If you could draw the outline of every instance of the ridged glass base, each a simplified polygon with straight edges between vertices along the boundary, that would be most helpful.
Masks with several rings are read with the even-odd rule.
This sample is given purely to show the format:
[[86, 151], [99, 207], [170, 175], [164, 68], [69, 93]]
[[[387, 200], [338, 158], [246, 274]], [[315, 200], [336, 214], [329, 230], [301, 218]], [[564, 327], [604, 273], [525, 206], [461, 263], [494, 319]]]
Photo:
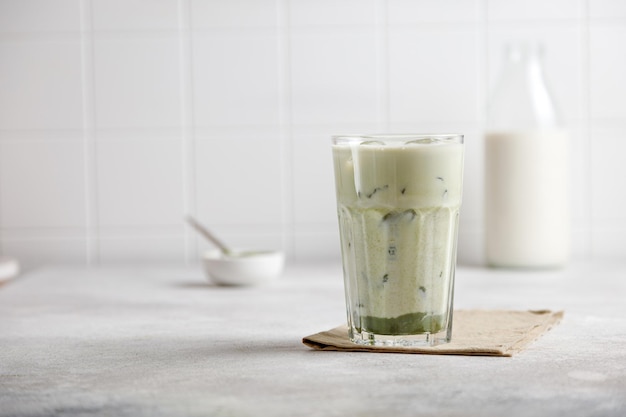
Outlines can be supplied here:
[[376, 334], [365, 331], [359, 331], [353, 328], [349, 330], [349, 336], [351, 341], [359, 345], [380, 346], [402, 346], [406, 347], [415, 346], [434, 346], [449, 343], [451, 339], [451, 329], [447, 330], [445, 329], [437, 333], [426, 333], [410, 335], [384, 335]]

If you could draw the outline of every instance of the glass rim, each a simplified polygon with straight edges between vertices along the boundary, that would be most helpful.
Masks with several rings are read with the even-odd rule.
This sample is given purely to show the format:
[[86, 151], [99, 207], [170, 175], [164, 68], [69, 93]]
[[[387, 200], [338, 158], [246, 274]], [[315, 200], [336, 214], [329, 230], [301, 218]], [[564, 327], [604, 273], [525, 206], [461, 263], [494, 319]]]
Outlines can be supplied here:
[[382, 133], [376, 133], [374, 134], [346, 134], [332, 135], [331, 137], [333, 144], [343, 144], [358, 143], [368, 141], [385, 141], [394, 143], [412, 141], [432, 139], [438, 143], [447, 142], [460, 143], [464, 143], [464, 135], [457, 133], [392, 133], [388, 134]]

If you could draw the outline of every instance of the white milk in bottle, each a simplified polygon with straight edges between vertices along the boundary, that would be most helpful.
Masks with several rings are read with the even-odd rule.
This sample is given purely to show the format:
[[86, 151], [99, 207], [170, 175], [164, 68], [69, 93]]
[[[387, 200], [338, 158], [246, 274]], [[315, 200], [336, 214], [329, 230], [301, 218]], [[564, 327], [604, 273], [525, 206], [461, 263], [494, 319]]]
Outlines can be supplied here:
[[520, 46], [509, 49], [503, 73], [490, 104], [488, 124], [485, 140], [485, 253], [488, 265], [498, 267], [531, 268], [562, 267], [567, 261], [569, 253], [569, 213], [568, 178], [569, 142], [567, 132], [558, 124], [555, 109], [543, 77], [540, 51], [537, 47]]

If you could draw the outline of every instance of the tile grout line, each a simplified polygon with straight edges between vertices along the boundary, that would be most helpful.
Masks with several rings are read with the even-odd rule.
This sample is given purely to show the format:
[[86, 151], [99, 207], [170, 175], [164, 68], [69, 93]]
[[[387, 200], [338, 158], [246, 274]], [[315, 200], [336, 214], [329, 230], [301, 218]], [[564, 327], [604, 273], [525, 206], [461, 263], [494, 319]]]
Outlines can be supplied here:
[[388, 132], [390, 128], [390, 79], [389, 74], [390, 62], [389, 39], [388, 6], [387, 0], [379, 0], [376, 4], [375, 43], [377, 66], [377, 85], [378, 101], [377, 105], [378, 121], [379, 130]]
[[483, 37], [478, 41], [482, 43], [482, 57], [478, 62], [482, 61], [482, 71], [478, 71], [480, 77], [479, 82], [482, 83], [481, 88], [481, 96], [477, 105], [482, 113], [478, 124], [482, 126], [482, 130], [485, 131], [486, 129], [490, 93], [489, 88], [489, 57], [490, 53], [489, 44], [489, 26], [488, 7], [487, 0], [482, 0], [478, 6], [482, 8], [479, 10], [480, 16], [480, 23], [483, 29], [478, 33]]
[[[0, 256], [2, 256], [6, 255], [5, 252], [3, 235], [2, 218], [2, 211], [0, 208]], [[3, 191], [1, 185], [0, 187], [0, 207], [2, 207], [2, 202], [3, 196], [2, 198]], [[2, 159], [0, 156], [0, 174], [1, 176], [2, 168]], [[0, 140], [0, 155], [2, 155], [2, 143]]]
[[[179, 42], [180, 99], [181, 121], [181, 144], [183, 179], [182, 189], [183, 209], [183, 214], [191, 214], [197, 217], [196, 193], [195, 159], [193, 99], [193, 78], [192, 67], [193, 59], [192, 52], [191, 7], [189, 0], [178, 0]], [[183, 234], [185, 263], [190, 264], [197, 256], [198, 250], [197, 241], [183, 221]]]
[[477, 158], [481, 165], [476, 165], [481, 173], [478, 177], [480, 194], [477, 214], [470, 226], [465, 228], [466, 236], [476, 235], [478, 242], [472, 262], [476, 262], [482, 266], [485, 262], [485, 249], [486, 241], [484, 201], [486, 197], [484, 188], [485, 176], [484, 168], [485, 138], [488, 128], [488, 117], [491, 94], [490, 83], [491, 74], [489, 62], [492, 52], [489, 41], [491, 33], [490, 26], [489, 4], [487, 0], [481, 0], [476, 5], [476, 19], [477, 23], [475, 37], [477, 57], [476, 64], [476, 71], [477, 95], [475, 104], [476, 108], [476, 118], [474, 122], [477, 132], [480, 151]]
[[476, 139], [482, 143], [482, 152], [479, 159], [483, 162], [482, 176], [480, 176], [482, 195], [479, 196], [482, 200], [478, 206], [483, 208], [479, 212], [477, 219], [474, 223], [473, 227], [479, 237], [480, 246], [478, 258], [479, 262], [483, 263], [485, 255], [485, 212], [484, 207], [485, 193], [484, 184], [485, 180], [484, 165], [484, 144], [487, 128], [490, 94], [489, 81], [490, 77], [489, 70], [489, 58], [490, 54], [489, 41], [490, 34], [489, 27], [489, 23], [488, 0], [482, 0], [477, 5], [478, 20], [479, 24], [476, 35], [476, 41], [480, 58], [476, 60], [478, 66], [477, 71], [478, 95], [476, 105], [479, 113], [476, 122], [480, 138]]
[[593, 258], [594, 254], [593, 235], [593, 216], [592, 185], [592, 153], [593, 151], [591, 133], [591, 70], [591, 62], [590, 57], [591, 49], [590, 40], [591, 36], [590, 31], [590, 0], [584, 0], [583, 3], [584, 10], [582, 34], [581, 38], [582, 78], [582, 99], [583, 107], [582, 111], [584, 123], [583, 125], [584, 159], [584, 170], [587, 174], [584, 189], [586, 203], [585, 208], [586, 213], [584, 214], [585, 224], [583, 230], [585, 237], [585, 249], [587, 258]]
[[96, 112], [95, 105], [95, 76], [94, 61], [95, 63], [93, 28], [93, 10], [91, 0], [81, 0], [80, 5], [81, 14], [80, 18], [81, 26], [81, 49], [82, 99], [84, 166], [84, 172], [86, 227], [86, 265], [99, 264], [98, 225], [97, 180], [97, 153], [95, 137]]
[[281, 230], [281, 238], [283, 249], [289, 254], [296, 255], [295, 234], [295, 197], [294, 193], [295, 185], [293, 171], [294, 167], [293, 118], [291, 75], [291, 46], [289, 10], [289, 4], [287, 0], [282, 0], [276, 5], [277, 21], [278, 75], [277, 79], [279, 92], [279, 125], [281, 149], [281, 162], [282, 218], [283, 230]]

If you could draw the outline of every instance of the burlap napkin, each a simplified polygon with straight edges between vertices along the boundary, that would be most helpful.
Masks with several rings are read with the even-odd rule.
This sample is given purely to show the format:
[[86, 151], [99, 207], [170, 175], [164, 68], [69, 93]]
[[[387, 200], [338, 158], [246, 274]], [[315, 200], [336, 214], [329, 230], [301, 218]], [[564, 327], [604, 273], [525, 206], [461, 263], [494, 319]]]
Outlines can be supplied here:
[[534, 311], [482, 310], [454, 310], [452, 341], [446, 344], [430, 347], [426, 346], [418, 347], [365, 346], [356, 344], [349, 340], [345, 325], [303, 338], [303, 344], [318, 350], [333, 351], [353, 351], [376, 352], [469, 355], [496, 356], [510, 356], [521, 351], [560, 321], [563, 316], [563, 312], [553, 312], [548, 310]]

